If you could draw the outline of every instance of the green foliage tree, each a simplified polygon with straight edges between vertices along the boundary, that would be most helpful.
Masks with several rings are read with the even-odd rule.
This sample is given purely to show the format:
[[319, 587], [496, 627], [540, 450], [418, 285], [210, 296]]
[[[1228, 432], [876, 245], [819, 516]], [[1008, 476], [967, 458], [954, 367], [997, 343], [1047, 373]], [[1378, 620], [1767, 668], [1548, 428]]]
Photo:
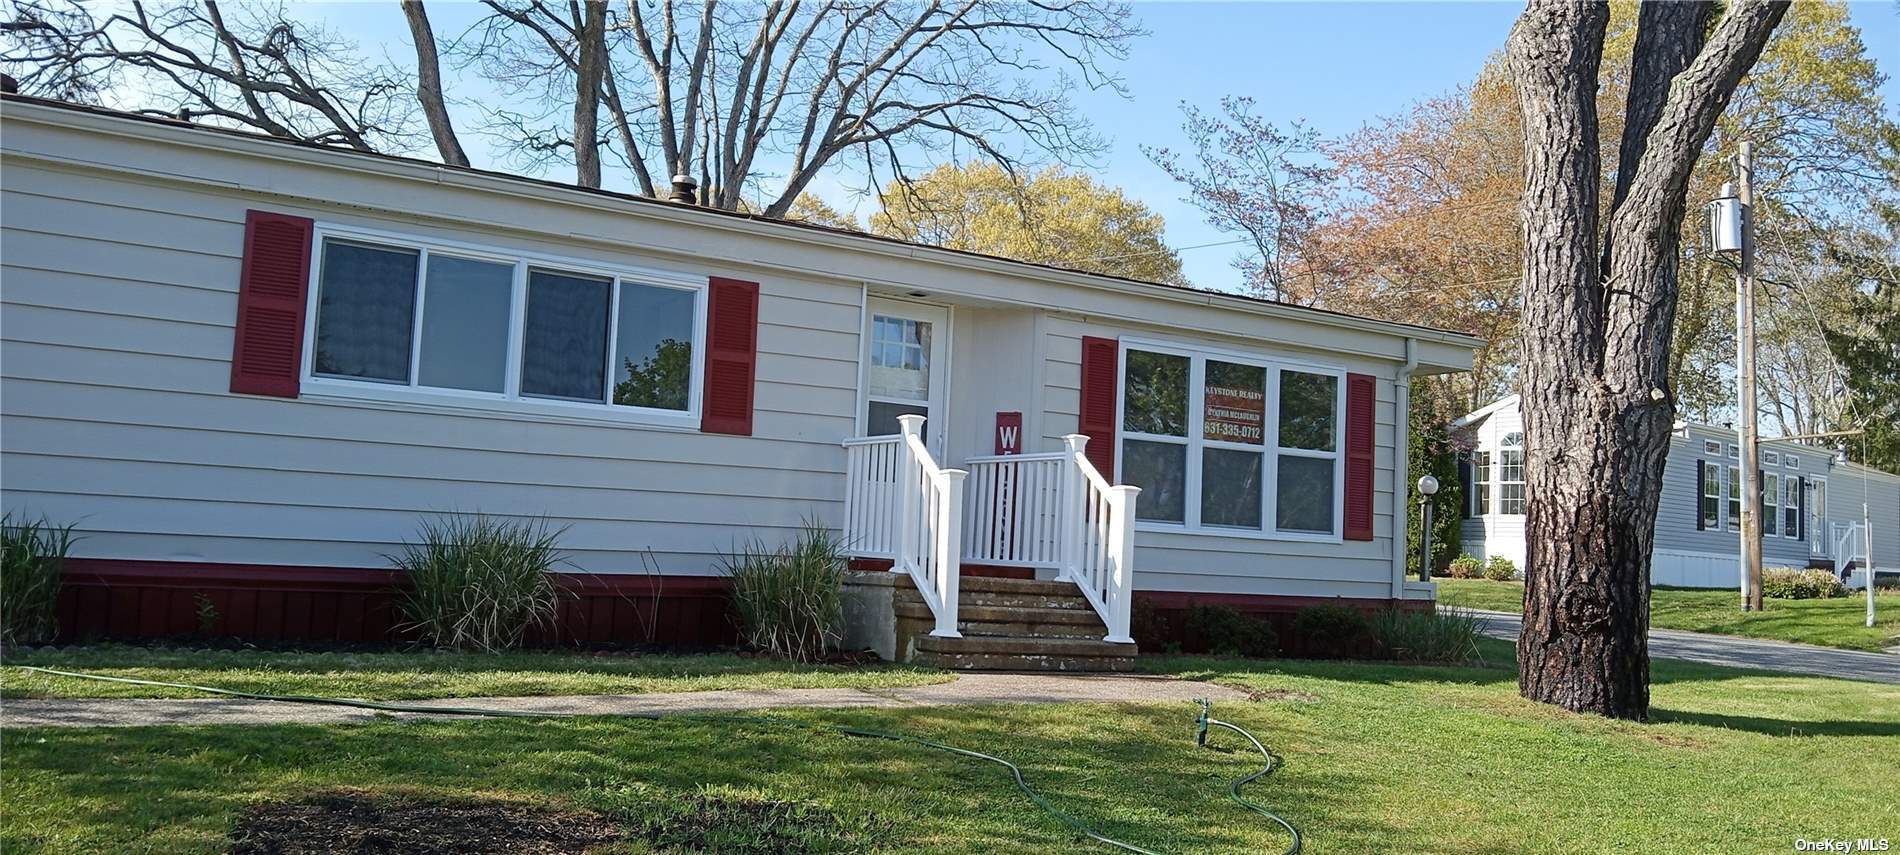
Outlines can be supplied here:
[[1440, 489], [1434, 500], [1434, 522], [1432, 530], [1432, 571], [1445, 571], [1460, 552], [1461, 522], [1465, 500], [1458, 462], [1460, 448], [1449, 424], [1462, 400], [1448, 382], [1439, 378], [1421, 377], [1412, 379], [1408, 454], [1410, 478], [1407, 529], [1408, 556], [1417, 556], [1423, 529], [1420, 497], [1416, 484], [1419, 477], [1430, 475], [1438, 480]]
[[1148, 281], [1184, 284], [1179, 257], [1164, 243], [1164, 218], [1116, 188], [1104, 186], [1087, 176], [1054, 166], [1026, 177], [985, 161], [942, 166], [911, 182], [892, 182], [883, 193], [883, 210], [870, 218], [872, 233], [956, 249], [988, 253], [1014, 259]]
[[1900, 211], [1888, 209], [1889, 233], [1884, 241], [1868, 236], [1863, 240], [1871, 244], [1866, 253], [1849, 257], [1849, 263], [1864, 273], [1865, 289], [1848, 299], [1846, 312], [1824, 331], [1829, 350], [1841, 368], [1846, 397], [1845, 422], [1866, 432], [1846, 443], [1849, 456], [1859, 462], [1890, 472], [1900, 472], [1900, 251]]

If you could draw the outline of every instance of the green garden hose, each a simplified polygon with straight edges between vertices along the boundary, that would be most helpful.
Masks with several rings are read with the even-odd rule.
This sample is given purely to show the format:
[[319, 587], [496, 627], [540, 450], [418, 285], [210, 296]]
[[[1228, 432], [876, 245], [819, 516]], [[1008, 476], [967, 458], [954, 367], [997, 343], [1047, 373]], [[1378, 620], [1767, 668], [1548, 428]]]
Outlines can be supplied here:
[[[1105, 836], [1054, 806], [1028, 783], [1020, 767], [1003, 758], [910, 735], [842, 725], [829, 725], [775, 717], [710, 714], [621, 712], [602, 714], [607, 717], [708, 722], [722, 724], [786, 727], [906, 743], [1001, 765], [1008, 769], [1017, 788], [1038, 807], [1080, 835], [1121, 850], [1148, 855], [1161, 855], [1155, 851]], [[444, 707], [301, 695], [275, 695], [187, 684], [100, 675], [23, 665], [23, 670], [71, 678], [178, 689], [254, 700], [348, 707], [384, 712], [480, 717], [525, 718], [570, 718], [584, 715], [470, 707]], [[1259, 771], [1231, 782], [1229, 797], [1247, 809], [1263, 815], [1285, 829], [1292, 838], [1284, 855], [1297, 855], [1302, 851], [1302, 834], [1286, 819], [1241, 796], [1244, 785], [1265, 778], [1277, 769], [1280, 761], [1243, 727], [1211, 718], [1211, 702], [1201, 699], [1196, 745], [1206, 746], [1210, 725], [1230, 729], [1245, 736], [1264, 757], [1266, 765]]]

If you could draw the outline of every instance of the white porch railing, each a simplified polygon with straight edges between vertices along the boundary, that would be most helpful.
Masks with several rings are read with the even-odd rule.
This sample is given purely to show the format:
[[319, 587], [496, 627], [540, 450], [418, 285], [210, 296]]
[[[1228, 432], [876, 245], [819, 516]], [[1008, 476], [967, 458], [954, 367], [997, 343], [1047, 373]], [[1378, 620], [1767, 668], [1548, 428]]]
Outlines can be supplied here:
[[1052, 569], [1060, 579], [1074, 583], [1104, 622], [1107, 642], [1130, 642], [1135, 510], [1140, 487], [1110, 485], [1085, 457], [1087, 436], [1068, 435], [1062, 452], [971, 458], [967, 472], [938, 468], [918, 434], [922, 418], [904, 416], [902, 436], [847, 439], [846, 546], [853, 555], [892, 559], [894, 572], [910, 572], [937, 619], [936, 635], [955, 636], [959, 562]]
[[1088, 437], [1077, 434], [1065, 437], [1065, 452], [972, 458], [967, 463], [970, 469], [964, 558], [976, 563], [1056, 569], [1059, 578], [1076, 584], [1107, 627], [1106, 642], [1128, 642], [1132, 594], [1134, 517], [1139, 487], [1109, 485], [1084, 455]]
[[1134, 527], [1139, 486], [1109, 484], [1085, 456], [1086, 436], [1073, 434], [1063, 437], [1078, 480], [1074, 494], [1082, 501], [1067, 503], [1071, 521], [1063, 527], [1070, 543], [1065, 574], [1077, 585], [1103, 619], [1108, 631], [1105, 641], [1133, 643], [1129, 634], [1133, 587]]
[[1849, 563], [1858, 562], [1858, 566], [1864, 567], [1869, 564], [1866, 545], [1866, 535], [1863, 523], [1832, 523], [1830, 540], [1833, 550], [1832, 556], [1836, 572], [1845, 569]]
[[920, 436], [923, 415], [899, 415], [900, 436], [847, 439], [847, 548], [852, 554], [892, 558], [892, 572], [908, 572], [935, 619], [934, 637], [961, 637], [957, 629], [964, 483], [967, 472], [939, 467]]

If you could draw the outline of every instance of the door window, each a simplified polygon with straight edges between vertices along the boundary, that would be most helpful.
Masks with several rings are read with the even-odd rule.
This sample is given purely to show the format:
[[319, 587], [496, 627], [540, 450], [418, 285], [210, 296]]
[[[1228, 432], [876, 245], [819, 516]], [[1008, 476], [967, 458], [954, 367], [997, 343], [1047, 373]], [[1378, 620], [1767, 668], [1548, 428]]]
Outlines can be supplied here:
[[899, 434], [898, 416], [912, 414], [928, 416], [931, 397], [932, 352], [934, 331], [931, 321], [874, 313], [871, 323], [868, 352], [866, 423], [868, 436]]

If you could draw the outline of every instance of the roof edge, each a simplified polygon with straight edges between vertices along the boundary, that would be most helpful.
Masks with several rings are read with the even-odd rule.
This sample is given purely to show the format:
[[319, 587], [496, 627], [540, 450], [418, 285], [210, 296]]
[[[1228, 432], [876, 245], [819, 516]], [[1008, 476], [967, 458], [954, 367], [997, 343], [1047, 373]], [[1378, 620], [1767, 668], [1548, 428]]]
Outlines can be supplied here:
[[[476, 168], [451, 166], [418, 158], [334, 148], [234, 129], [194, 124], [173, 119], [7, 93], [0, 100], [10, 109], [8, 119], [69, 127], [77, 125], [70, 117], [86, 117], [108, 122], [143, 125], [205, 140], [221, 140], [230, 145], [204, 147], [230, 150], [243, 144], [305, 150], [331, 162], [324, 165], [360, 169], [365, 162], [428, 172], [415, 177], [437, 182], [441, 174], [453, 174], [475, 182], [492, 182], [530, 188], [551, 201], [608, 201], [624, 205], [630, 213], [753, 233], [761, 237], [805, 241], [838, 248], [872, 252], [952, 267], [1039, 279], [1062, 284], [1177, 302], [1201, 304], [1253, 314], [1476, 349], [1487, 342], [1482, 338], [1450, 330], [1377, 319], [1233, 293], [1126, 278], [907, 241], [872, 234], [681, 203]], [[120, 130], [120, 136], [147, 136]], [[165, 142], [186, 143], [182, 138]]]

